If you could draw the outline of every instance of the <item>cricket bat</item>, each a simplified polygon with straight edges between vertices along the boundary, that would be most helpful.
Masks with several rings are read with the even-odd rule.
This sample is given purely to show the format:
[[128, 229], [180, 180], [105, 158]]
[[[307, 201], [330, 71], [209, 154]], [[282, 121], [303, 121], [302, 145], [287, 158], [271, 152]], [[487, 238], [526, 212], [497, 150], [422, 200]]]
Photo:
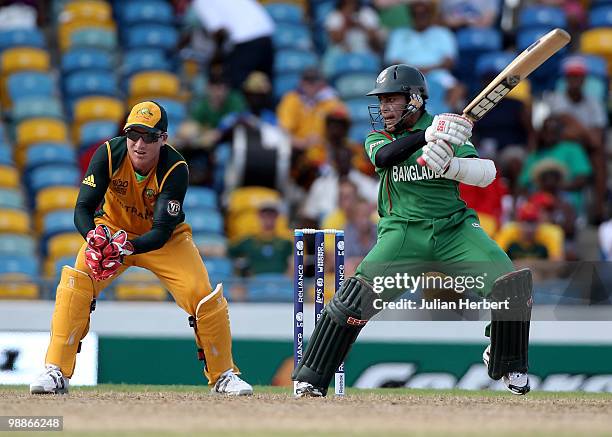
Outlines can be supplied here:
[[[571, 38], [565, 30], [556, 28], [537, 40], [521, 53], [476, 96], [463, 110], [463, 115], [474, 122], [479, 121], [511, 90], [521, 81], [567, 44]], [[424, 161], [419, 156], [418, 161], [420, 165], [425, 165]]]

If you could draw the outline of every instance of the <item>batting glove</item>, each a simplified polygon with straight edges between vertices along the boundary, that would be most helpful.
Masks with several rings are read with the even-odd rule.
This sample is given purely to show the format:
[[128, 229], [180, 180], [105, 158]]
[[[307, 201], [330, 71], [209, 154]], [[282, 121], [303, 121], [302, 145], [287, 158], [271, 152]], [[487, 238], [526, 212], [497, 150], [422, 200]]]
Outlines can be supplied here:
[[425, 131], [425, 140], [428, 142], [434, 142], [437, 140], [442, 140], [453, 145], [461, 145], [467, 142], [470, 137], [471, 137], [473, 124], [468, 118], [460, 115], [448, 113], [435, 115], [431, 125]]
[[442, 140], [438, 140], [434, 142], [428, 142], [423, 148], [421, 157], [426, 166], [433, 170], [436, 174], [441, 175], [446, 172], [454, 155], [454, 151], [452, 146]]

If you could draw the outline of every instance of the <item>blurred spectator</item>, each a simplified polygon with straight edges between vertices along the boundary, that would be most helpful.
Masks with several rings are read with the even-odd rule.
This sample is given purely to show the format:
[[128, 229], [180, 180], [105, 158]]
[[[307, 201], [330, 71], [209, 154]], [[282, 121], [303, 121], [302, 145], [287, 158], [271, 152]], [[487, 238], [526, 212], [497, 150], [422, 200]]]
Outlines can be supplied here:
[[441, 0], [440, 5], [441, 21], [448, 27], [454, 30], [464, 27], [492, 27], [495, 23], [500, 11], [500, 7], [501, 3], [497, 0]]
[[582, 190], [586, 185], [592, 170], [588, 157], [583, 148], [579, 143], [561, 140], [563, 125], [560, 116], [549, 116], [544, 122], [538, 134], [538, 140], [536, 149], [527, 155], [519, 180], [521, 186], [531, 191], [535, 188], [536, 180], [534, 176], [534, 170], [539, 163], [547, 158], [555, 160], [567, 169], [567, 177], [563, 182], [562, 190], [569, 192], [571, 202], [577, 212], [584, 211]]
[[353, 168], [351, 162], [353, 155], [351, 150], [345, 147], [333, 149], [331, 165], [325, 165], [321, 167], [320, 175], [313, 183], [308, 193], [300, 211], [300, 216], [317, 224], [326, 216], [337, 208], [339, 196], [339, 189], [340, 181], [347, 179], [354, 183], [357, 188], [359, 195], [372, 203], [376, 203], [378, 195], [378, 181], [371, 177], [364, 174]]
[[540, 213], [537, 206], [530, 203], [526, 203], [518, 210], [517, 217], [520, 228], [520, 232], [517, 239], [511, 241], [506, 251], [511, 260], [522, 259], [548, 259], [549, 255], [547, 247], [536, 240], [536, 231], [540, 221]]
[[[535, 145], [535, 133], [532, 123], [532, 116], [531, 103], [519, 98], [512, 91], [503, 99], [481, 120], [474, 125], [472, 141], [478, 145], [480, 157], [493, 157], [507, 146], [515, 145], [531, 150]], [[482, 74], [481, 84], [484, 89], [500, 71], [491, 71]]]
[[[405, 63], [419, 68], [426, 76], [430, 91], [430, 97], [427, 103], [429, 112], [434, 113], [451, 111], [459, 106], [465, 94], [465, 89], [453, 76], [450, 72], [453, 67], [458, 50], [455, 35], [447, 28], [434, 24], [436, 19], [436, 4], [431, 0], [416, 0], [411, 2], [409, 6], [414, 22], [414, 28], [397, 28], [390, 34], [384, 57], [387, 64]], [[435, 87], [443, 89], [442, 93], [432, 92]]]
[[503, 179], [504, 183], [507, 188], [507, 195], [503, 197], [502, 204], [501, 224], [506, 223], [512, 218], [515, 210], [520, 200], [521, 192], [521, 188], [519, 184], [519, 178], [527, 153], [524, 148], [517, 146], [508, 146], [497, 156], [496, 163], [499, 178]]
[[356, 185], [348, 179], [344, 179], [340, 181], [338, 191], [338, 204], [336, 209], [331, 212], [323, 219], [322, 226], [323, 229], [344, 229], [346, 225], [348, 212], [357, 202], [359, 198]]
[[294, 149], [302, 151], [322, 142], [325, 134], [325, 115], [333, 108], [341, 103], [335, 90], [327, 84], [319, 70], [315, 68], [309, 68], [304, 71], [297, 89], [289, 92], [283, 96], [277, 107], [277, 113], [280, 125], [291, 135], [291, 142]]
[[599, 227], [598, 233], [599, 237], [599, 244], [602, 257], [603, 261], [612, 261], [612, 219], [602, 223]]
[[325, 28], [329, 37], [329, 44], [323, 58], [324, 72], [328, 77], [333, 69], [337, 58], [344, 53], [376, 53], [382, 51], [384, 35], [380, 29], [378, 14], [371, 8], [360, 4], [359, 0], [337, 0], [335, 9], [328, 15], [325, 21]]
[[400, 27], [413, 27], [412, 19], [409, 8], [405, 7], [409, 0], [374, 0], [374, 5], [379, 13], [379, 18], [382, 26], [388, 29], [394, 29]]
[[291, 258], [293, 247], [292, 242], [277, 234], [276, 230], [276, 224], [279, 214], [279, 205], [275, 203], [263, 203], [259, 208], [258, 217], [261, 223], [261, 232], [254, 236], [248, 237], [230, 247], [229, 252], [230, 257], [234, 259], [236, 268], [244, 276], [248, 276], [266, 273], [290, 274], [291, 270]]
[[209, 79], [206, 96], [196, 102], [191, 113], [191, 117], [201, 125], [205, 130], [214, 129], [218, 126], [222, 118], [231, 113], [242, 111], [246, 105], [242, 96], [239, 92], [232, 89], [225, 74], [214, 74]]
[[564, 252], [563, 248], [564, 240], [563, 230], [559, 226], [552, 224], [543, 222], [543, 218], [538, 207], [531, 203], [527, 202], [520, 207], [517, 212], [517, 221], [504, 225], [496, 237], [496, 241], [512, 260], [527, 259], [537, 259], [560, 260], [564, 259]]
[[255, 0], [194, 0], [194, 8], [204, 27], [209, 35], [215, 35], [219, 38], [227, 37], [228, 42], [226, 55], [224, 59], [230, 82], [234, 88], [239, 88], [251, 71], [262, 71], [272, 78], [274, 61], [274, 53], [272, 41], [272, 36], [274, 32], [274, 22], [267, 13], [264, 7]]
[[355, 202], [346, 209], [347, 219], [345, 227], [345, 275], [353, 275], [356, 269], [359, 264], [375, 244], [377, 239], [377, 226], [371, 219], [374, 206], [363, 199], [359, 198]]
[[466, 202], [467, 206], [475, 210], [478, 214], [481, 227], [489, 236], [493, 237], [499, 228], [502, 222], [503, 202], [504, 197], [508, 194], [508, 189], [503, 179], [498, 177], [491, 184], [484, 188], [480, 187], [463, 184], [459, 184], [460, 196]]
[[38, 11], [42, 9], [37, 1], [22, 1], [18, 2], [10, 1], [2, 1], [0, 9], [0, 31], [5, 31], [17, 29], [35, 29], [37, 26]]
[[596, 215], [601, 217], [603, 212], [599, 205], [604, 205], [606, 189], [606, 176], [607, 170], [605, 162], [604, 132], [608, 122], [605, 108], [603, 102], [585, 94], [583, 90], [587, 72], [587, 67], [583, 59], [579, 57], [572, 57], [562, 65], [567, 85], [565, 92], [557, 92], [551, 95], [547, 102], [553, 114], [560, 114], [563, 120], [565, 137], [581, 143], [588, 149], [593, 164], [595, 175], [596, 195], [595, 204], [597, 208]]

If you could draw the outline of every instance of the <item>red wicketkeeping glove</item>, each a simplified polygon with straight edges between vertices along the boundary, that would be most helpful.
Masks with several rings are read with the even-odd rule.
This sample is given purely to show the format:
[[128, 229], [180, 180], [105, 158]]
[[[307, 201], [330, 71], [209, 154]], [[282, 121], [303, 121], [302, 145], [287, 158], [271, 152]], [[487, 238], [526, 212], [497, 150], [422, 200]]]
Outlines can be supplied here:
[[115, 275], [123, 263], [124, 256], [130, 255], [134, 252], [134, 248], [132, 244], [128, 239], [127, 233], [123, 230], [119, 230], [111, 238], [110, 244], [105, 247], [102, 252], [101, 271], [98, 280], [105, 280]]
[[108, 228], [104, 225], [99, 225], [94, 229], [89, 231], [86, 237], [87, 246], [85, 250], [85, 262], [90, 269], [94, 277], [102, 271], [101, 262], [103, 257], [102, 253], [105, 247], [109, 245], [112, 237]]

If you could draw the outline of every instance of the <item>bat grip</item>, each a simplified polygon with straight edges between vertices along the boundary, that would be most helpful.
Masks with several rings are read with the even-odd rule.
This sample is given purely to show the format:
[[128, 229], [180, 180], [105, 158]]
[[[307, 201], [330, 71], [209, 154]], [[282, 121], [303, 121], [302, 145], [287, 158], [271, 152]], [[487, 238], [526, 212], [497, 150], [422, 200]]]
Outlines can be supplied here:
[[417, 158], [417, 163], [422, 166], [425, 166], [426, 164], [422, 156], [421, 156]]

